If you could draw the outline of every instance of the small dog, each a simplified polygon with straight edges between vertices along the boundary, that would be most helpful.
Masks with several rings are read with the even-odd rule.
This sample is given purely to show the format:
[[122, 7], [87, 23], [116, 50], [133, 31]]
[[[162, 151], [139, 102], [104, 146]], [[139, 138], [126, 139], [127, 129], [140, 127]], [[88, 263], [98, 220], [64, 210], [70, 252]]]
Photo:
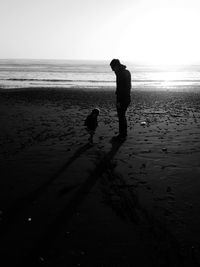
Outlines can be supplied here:
[[100, 111], [98, 108], [96, 108], [92, 110], [90, 114], [89, 114], [85, 120], [84, 125], [85, 127], [86, 125], [86, 128], [90, 136], [89, 136], [88, 140], [90, 144], [93, 144], [93, 137], [95, 133], [96, 129], [98, 125], [98, 121], [97, 119], [99, 115]]

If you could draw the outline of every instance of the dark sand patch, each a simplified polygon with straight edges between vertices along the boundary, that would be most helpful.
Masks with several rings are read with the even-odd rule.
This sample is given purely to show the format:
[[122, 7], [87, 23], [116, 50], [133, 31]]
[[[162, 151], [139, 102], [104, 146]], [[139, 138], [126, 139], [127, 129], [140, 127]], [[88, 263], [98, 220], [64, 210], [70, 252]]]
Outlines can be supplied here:
[[[199, 212], [200, 142], [200, 94], [196, 92], [148, 91], [137, 91], [133, 92], [131, 105], [127, 113], [129, 128], [129, 138], [114, 151], [110, 139], [117, 131], [117, 120], [115, 108], [114, 91], [65, 90], [38, 90], [18, 91], [0, 91], [0, 119], [2, 127], [0, 138], [1, 154], [0, 209], [1, 229], [4, 234], [1, 242], [12, 263], [16, 259], [21, 263], [25, 259], [30, 267], [29, 257], [34, 257], [33, 266], [73, 266], [78, 263], [84, 266], [131, 266], [140, 260], [149, 266], [193, 266], [200, 264], [199, 259], [200, 237], [198, 231], [200, 220]], [[101, 111], [94, 146], [87, 147], [87, 134], [83, 126], [83, 121], [91, 109], [97, 106]], [[86, 187], [89, 178], [92, 186]], [[46, 242], [43, 237], [48, 237]], [[67, 220], [61, 220], [66, 216]]]

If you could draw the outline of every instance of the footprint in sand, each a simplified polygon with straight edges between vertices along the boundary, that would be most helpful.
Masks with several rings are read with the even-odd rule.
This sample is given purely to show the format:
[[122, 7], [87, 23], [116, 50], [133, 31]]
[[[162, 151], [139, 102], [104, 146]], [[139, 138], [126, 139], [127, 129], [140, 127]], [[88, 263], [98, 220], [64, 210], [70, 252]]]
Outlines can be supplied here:
[[170, 186], [168, 186], [166, 191], [169, 193], [172, 193], [172, 190]]
[[155, 197], [154, 200], [157, 201], [163, 201], [168, 200], [175, 201], [175, 198], [172, 196], [164, 196], [162, 197]]
[[148, 190], [152, 190], [150, 186], [146, 186], [146, 187]]
[[144, 162], [140, 167], [140, 169], [146, 168], [146, 164]]
[[148, 182], [144, 181], [139, 181], [138, 183], [142, 184], [146, 184]]
[[167, 217], [171, 215], [172, 213], [173, 212], [168, 209], [164, 209], [164, 216], [168, 216]]

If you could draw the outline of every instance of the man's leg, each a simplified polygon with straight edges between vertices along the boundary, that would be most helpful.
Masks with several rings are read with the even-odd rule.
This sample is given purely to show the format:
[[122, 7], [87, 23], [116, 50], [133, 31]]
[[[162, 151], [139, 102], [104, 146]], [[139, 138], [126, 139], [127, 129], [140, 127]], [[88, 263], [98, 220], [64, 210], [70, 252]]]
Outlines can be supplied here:
[[124, 104], [120, 103], [120, 106], [117, 107], [117, 111], [119, 123], [119, 132], [120, 136], [125, 137], [127, 136], [127, 124], [126, 115], [126, 111], [128, 107], [128, 104]]

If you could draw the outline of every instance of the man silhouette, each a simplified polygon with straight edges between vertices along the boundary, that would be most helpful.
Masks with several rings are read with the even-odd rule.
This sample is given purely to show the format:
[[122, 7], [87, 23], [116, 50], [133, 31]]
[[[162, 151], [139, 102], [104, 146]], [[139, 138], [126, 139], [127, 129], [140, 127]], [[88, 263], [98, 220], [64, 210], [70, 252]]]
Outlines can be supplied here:
[[126, 139], [127, 135], [127, 127], [126, 112], [129, 105], [131, 101], [130, 93], [131, 89], [131, 76], [130, 72], [126, 69], [126, 66], [121, 64], [119, 60], [120, 59], [113, 59], [110, 63], [111, 69], [115, 72], [116, 76], [116, 105], [118, 118], [119, 124], [119, 135], [115, 138], [122, 140]]

